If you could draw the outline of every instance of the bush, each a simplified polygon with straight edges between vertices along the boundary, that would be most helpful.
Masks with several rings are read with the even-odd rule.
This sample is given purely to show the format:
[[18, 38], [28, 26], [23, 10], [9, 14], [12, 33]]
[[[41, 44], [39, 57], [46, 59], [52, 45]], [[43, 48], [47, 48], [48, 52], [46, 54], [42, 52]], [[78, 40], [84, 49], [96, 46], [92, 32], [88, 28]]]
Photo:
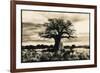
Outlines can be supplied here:
[[80, 48], [73, 49], [75, 48], [71, 49], [69, 47], [69, 51], [68, 49], [66, 50], [67, 49], [62, 49], [57, 51], [53, 51], [49, 49], [50, 50], [43, 50], [43, 49], [40, 51], [39, 51], [36, 49], [22, 49], [21, 54], [21, 61], [22, 63], [29, 62], [38, 62], [53, 61], [65, 61], [80, 60], [86, 60], [90, 59], [89, 50], [87, 52], [80, 50], [82, 51], [79, 50]]

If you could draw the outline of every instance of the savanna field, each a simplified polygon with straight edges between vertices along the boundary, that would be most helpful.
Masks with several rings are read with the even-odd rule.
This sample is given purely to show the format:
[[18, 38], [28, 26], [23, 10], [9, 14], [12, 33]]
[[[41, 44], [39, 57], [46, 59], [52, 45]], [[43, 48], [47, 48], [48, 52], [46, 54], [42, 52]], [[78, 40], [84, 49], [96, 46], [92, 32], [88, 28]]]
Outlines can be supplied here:
[[90, 58], [90, 51], [89, 46], [85, 45], [81, 46], [74, 46], [76, 45], [68, 46], [60, 47], [59, 50], [55, 50], [53, 49], [53, 45], [48, 46], [46, 45], [40, 45], [34, 46], [31, 45], [27, 46], [22, 46], [21, 57], [21, 62], [24, 63], [38, 62], [42, 62], [57, 61], [68, 61], [83, 60], [89, 60]]

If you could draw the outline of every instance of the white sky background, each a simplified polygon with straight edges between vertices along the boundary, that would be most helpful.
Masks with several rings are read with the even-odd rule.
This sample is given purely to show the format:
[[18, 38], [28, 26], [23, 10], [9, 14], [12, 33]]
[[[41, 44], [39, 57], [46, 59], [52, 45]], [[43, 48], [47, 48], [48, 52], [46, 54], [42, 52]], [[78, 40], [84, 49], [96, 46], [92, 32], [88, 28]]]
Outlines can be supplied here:
[[[38, 33], [45, 30], [43, 24], [49, 21], [47, 20], [50, 18], [64, 18], [66, 20], [71, 20], [73, 25], [74, 25], [74, 29], [76, 30], [76, 34], [81, 35], [82, 37], [78, 39], [81, 39], [83, 37], [83, 40], [88, 43], [89, 42], [87, 42], [89, 38], [89, 33], [88, 35], [89, 31], [89, 14], [83, 13], [71, 13], [65, 12], [67, 13], [63, 12], [65, 13], [59, 12], [51, 12], [37, 11], [24, 11], [26, 10], [22, 11], [22, 24], [23, 22], [22, 27], [22, 39], [23, 43], [22, 44], [24, 43], [28, 43], [28, 45], [30, 41], [31, 43], [29, 44], [31, 44], [37, 41], [38, 42], [44, 42], [44, 40], [49, 43], [52, 39], [50, 40], [39, 37]], [[79, 42], [82, 43], [84, 42]], [[42, 41], [39, 41], [40, 40]], [[68, 43], [68, 40], [67, 41]]]

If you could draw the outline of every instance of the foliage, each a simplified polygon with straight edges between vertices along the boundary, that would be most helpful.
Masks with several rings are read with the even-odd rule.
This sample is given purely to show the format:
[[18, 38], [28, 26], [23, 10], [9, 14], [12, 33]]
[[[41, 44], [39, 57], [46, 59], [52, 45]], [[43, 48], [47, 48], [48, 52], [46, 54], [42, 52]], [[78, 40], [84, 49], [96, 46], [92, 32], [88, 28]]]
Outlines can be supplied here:
[[[21, 60], [22, 58], [21, 62], [23, 63], [30, 62], [39, 62], [54, 61], [65, 61], [80, 60], [89, 60], [90, 59], [90, 55], [88, 50], [89, 50], [88, 48], [86, 53], [85, 51], [79, 52], [80, 51], [73, 49], [75, 48], [72, 49], [68, 48], [70, 49], [66, 48], [68, 49], [57, 50], [59, 51], [54, 52], [46, 50], [44, 51], [42, 48], [41, 51], [37, 51], [37, 49], [22, 49], [22, 55], [21, 58], [22, 56]], [[86, 48], [79, 48], [84, 50]]]

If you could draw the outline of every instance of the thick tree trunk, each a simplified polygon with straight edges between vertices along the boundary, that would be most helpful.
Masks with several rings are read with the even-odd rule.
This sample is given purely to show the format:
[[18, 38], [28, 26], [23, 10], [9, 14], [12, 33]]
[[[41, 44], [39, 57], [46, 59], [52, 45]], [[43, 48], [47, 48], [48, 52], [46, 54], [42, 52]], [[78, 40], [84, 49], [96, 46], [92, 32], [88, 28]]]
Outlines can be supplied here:
[[59, 50], [59, 47], [61, 39], [60, 37], [53, 39], [55, 40], [54, 49], [55, 51]]

